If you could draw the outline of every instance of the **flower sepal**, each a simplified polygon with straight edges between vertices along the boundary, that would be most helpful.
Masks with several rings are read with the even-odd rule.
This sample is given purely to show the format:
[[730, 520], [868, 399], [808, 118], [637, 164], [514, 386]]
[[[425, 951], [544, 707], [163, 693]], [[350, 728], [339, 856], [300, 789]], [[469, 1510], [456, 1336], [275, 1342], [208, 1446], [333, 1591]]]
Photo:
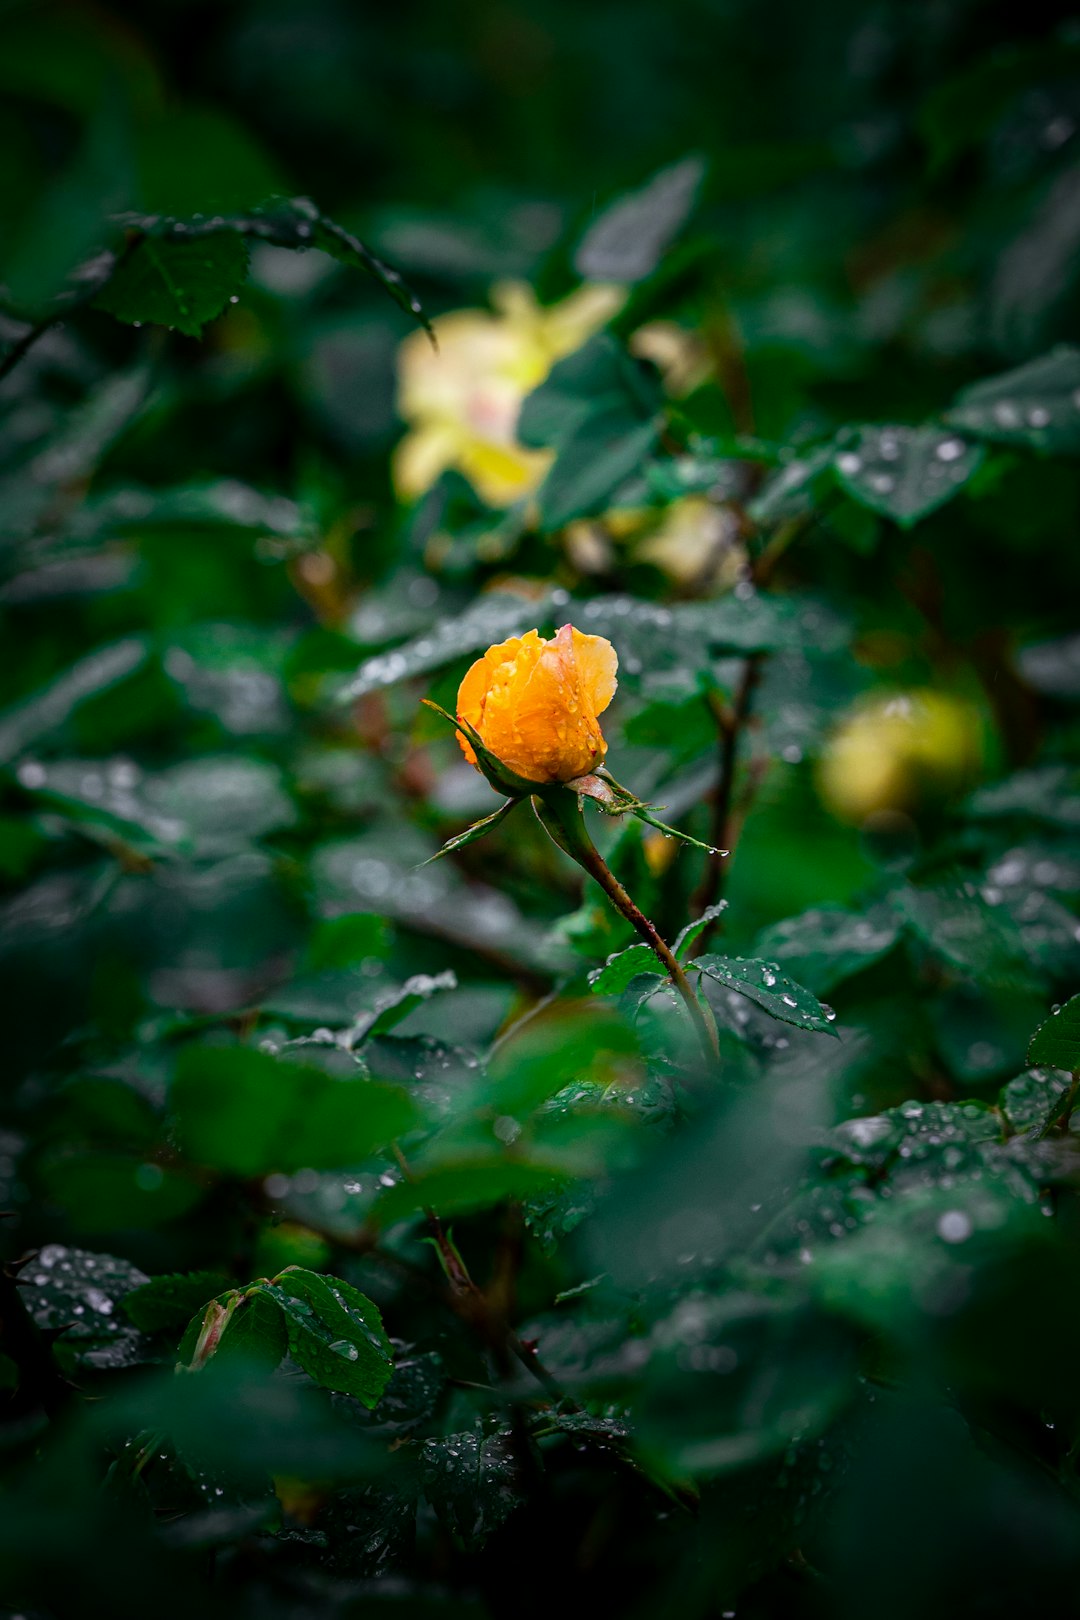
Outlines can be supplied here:
[[517, 798], [508, 798], [496, 811], [474, 823], [460, 833], [452, 837], [434, 854], [420, 864], [425, 865], [464, 848], [483, 836], [501, 822], [520, 800]]
[[667, 835], [711, 855], [727, 855], [727, 851], [718, 849], [694, 838], [688, 834], [661, 821], [652, 814], [652, 806], [636, 797], [613, 778], [602, 765], [597, 771], [567, 782], [564, 786], [580, 796], [592, 800], [603, 813], [615, 816], [630, 814]]
[[516, 800], [533, 795], [543, 785], [518, 775], [499, 759], [486, 747], [475, 728], [469, 722], [451, 714], [431, 699], [424, 698], [422, 702], [451, 723], [459, 733], [466, 738], [476, 755], [477, 767], [492, 786], [506, 797]]

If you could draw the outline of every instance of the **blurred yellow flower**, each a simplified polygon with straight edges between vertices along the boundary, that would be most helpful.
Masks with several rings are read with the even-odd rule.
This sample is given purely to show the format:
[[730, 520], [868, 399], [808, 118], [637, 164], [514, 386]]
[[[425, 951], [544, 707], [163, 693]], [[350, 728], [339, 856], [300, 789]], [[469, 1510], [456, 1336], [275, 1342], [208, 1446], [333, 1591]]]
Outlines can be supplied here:
[[730, 508], [715, 503], [703, 495], [690, 495], [676, 501], [666, 508], [659, 525], [636, 549], [637, 558], [653, 565], [684, 589], [735, 585], [746, 561], [739, 540], [739, 526]]
[[[549, 641], [533, 630], [493, 646], [471, 666], [458, 689], [457, 718], [470, 723], [487, 749], [508, 768], [531, 783], [567, 782], [593, 770], [602, 760], [607, 749], [597, 717], [607, 708], [616, 690], [617, 654], [606, 638], [582, 633], [567, 624]], [[469, 763], [477, 764], [476, 753], [460, 732], [457, 737]]]
[[691, 393], [710, 378], [715, 364], [705, 341], [699, 333], [689, 331], [672, 321], [657, 320], [644, 324], [630, 338], [629, 347], [634, 356], [651, 361], [659, 369], [668, 393], [676, 399]]
[[527, 284], [506, 281], [492, 289], [493, 312], [462, 309], [437, 318], [433, 324], [438, 343], [437, 352], [419, 329], [406, 338], [399, 349], [398, 410], [409, 427], [393, 455], [393, 474], [397, 491], [406, 500], [423, 494], [450, 467], [460, 471], [489, 505], [502, 508], [534, 490], [550, 463], [551, 452], [526, 450], [516, 443], [516, 428], [522, 400], [547, 377], [553, 363], [574, 351], [609, 321], [625, 301], [625, 289], [607, 284], [587, 284], [554, 306], [541, 307]]
[[583, 574], [606, 574], [615, 567], [620, 550], [636, 563], [647, 563], [664, 574], [681, 592], [695, 595], [731, 589], [743, 575], [747, 563], [739, 524], [730, 506], [716, 503], [705, 495], [687, 495], [671, 503], [660, 511], [646, 507], [616, 508], [595, 519], [575, 520], [564, 531], [563, 541], [568, 559]]
[[983, 760], [983, 731], [979, 712], [966, 700], [928, 690], [871, 700], [846, 721], [834, 735], [822, 759], [819, 779], [823, 800], [840, 819], [857, 823], [880, 811], [908, 812], [971, 785]]

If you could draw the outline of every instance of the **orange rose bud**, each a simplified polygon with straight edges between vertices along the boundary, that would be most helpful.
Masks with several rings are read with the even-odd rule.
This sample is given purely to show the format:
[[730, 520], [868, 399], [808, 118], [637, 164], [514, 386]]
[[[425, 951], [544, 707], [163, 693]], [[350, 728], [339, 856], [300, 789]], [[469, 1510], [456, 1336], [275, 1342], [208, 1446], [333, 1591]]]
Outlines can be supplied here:
[[[570, 781], [591, 771], [602, 761], [607, 749], [597, 718], [607, 707], [616, 689], [617, 654], [606, 638], [582, 633], [565, 624], [552, 640], [543, 639], [535, 629], [494, 646], [472, 665], [458, 689], [457, 718], [471, 725], [487, 749], [514, 774], [537, 784]], [[469, 762], [477, 765], [476, 752], [460, 732], [457, 738]]]

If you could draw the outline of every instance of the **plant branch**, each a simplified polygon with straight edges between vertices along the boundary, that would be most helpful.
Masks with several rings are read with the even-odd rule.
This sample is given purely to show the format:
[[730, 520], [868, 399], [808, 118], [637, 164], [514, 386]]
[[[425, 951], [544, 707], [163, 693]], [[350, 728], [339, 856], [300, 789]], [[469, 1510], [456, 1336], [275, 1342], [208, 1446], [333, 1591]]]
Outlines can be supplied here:
[[[494, 1351], [509, 1351], [537, 1381], [556, 1405], [565, 1404], [580, 1411], [578, 1404], [564, 1392], [540, 1359], [534, 1347], [526, 1343], [495, 1310], [473, 1279], [460, 1253], [445, 1229], [439, 1216], [430, 1206], [424, 1206], [424, 1215], [442, 1266], [450, 1286], [450, 1302], [456, 1313], [480, 1332]], [[415, 1179], [401, 1149], [395, 1145], [394, 1154], [405, 1178], [412, 1183]]]
[[533, 802], [538, 818], [555, 840], [598, 884], [619, 911], [656, 955], [684, 1001], [695, 1027], [707, 1061], [715, 1061], [719, 1055], [719, 1045], [715, 1030], [707, 1019], [681, 965], [650, 919], [643, 912], [611, 871], [590, 838], [584, 824], [583, 799], [565, 792], [535, 797]]
[[[709, 707], [716, 721], [718, 733], [718, 777], [711, 795], [711, 844], [730, 851], [734, 845], [733, 799], [740, 737], [749, 719], [764, 657], [763, 653], [753, 653], [746, 659], [730, 706], [720, 703], [714, 695], [710, 695]], [[700, 916], [721, 898], [726, 872], [722, 856], [713, 853], [707, 859], [701, 881], [690, 902], [692, 915]], [[707, 925], [695, 943], [694, 955], [706, 948], [712, 925]]]
[[35, 323], [16, 341], [11, 346], [0, 360], [0, 381], [3, 381], [37, 341], [60, 319], [59, 314]]

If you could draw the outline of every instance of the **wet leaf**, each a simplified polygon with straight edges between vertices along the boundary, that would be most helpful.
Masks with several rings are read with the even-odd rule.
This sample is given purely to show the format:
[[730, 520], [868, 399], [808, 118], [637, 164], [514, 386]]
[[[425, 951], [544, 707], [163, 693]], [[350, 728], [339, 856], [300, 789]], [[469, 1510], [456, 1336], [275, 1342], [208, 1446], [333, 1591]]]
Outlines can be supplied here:
[[932, 956], [990, 984], [1015, 989], [1031, 985], [1032, 973], [1018, 930], [1011, 917], [1000, 908], [989, 906], [974, 884], [959, 878], [920, 888], [908, 886], [890, 897], [909, 930]]
[[388, 1383], [394, 1360], [378, 1309], [371, 1300], [343, 1280], [291, 1268], [265, 1286], [264, 1292], [280, 1306], [286, 1321], [290, 1354], [316, 1382], [328, 1389], [356, 1397], [367, 1407], [374, 1406]]
[[94, 300], [94, 306], [129, 324], [155, 324], [173, 328], [189, 336], [199, 337], [205, 324], [221, 313], [247, 277], [248, 245], [239, 234], [224, 231], [192, 240], [183, 234], [141, 236], [119, 259], [116, 269]]
[[688, 965], [709, 979], [751, 1000], [776, 1019], [798, 1027], [838, 1036], [833, 1024], [835, 1015], [804, 987], [784, 975], [776, 962], [755, 959], [731, 958], [706, 952]]
[[949, 423], [961, 431], [992, 442], [1027, 447], [1054, 454], [1074, 454], [1080, 450], [1080, 349], [1064, 346], [1000, 376], [976, 383], [963, 391], [945, 417]]
[[20, 1274], [25, 1304], [40, 1328], [66, 1329], [61, 1342], [78, 1363], [101, 1369], [131, 1366], [148, 1359], [142, 1332], [121, 1313], [124, 1297], [148, 1283], [146, 1275], [124, 1259], [58, 1244], [47, 1244]]
[[1073, 1073], [1080, 1072], [1080, 995], [1076, 995], [1055, 1011], [1050, 1018], [1035, 1031], [1028, 1048], [1027, 1061], [1033, 1065], [1044, 1065]]
[[684, 1298], [653, 1330], [650, 1358], [638, 1413], [638, 1441], [647, 1453], [676, 1475], [717, 1476], [787, 1450], [793, 1436], [819, 1436], [853, 1398], [855, 1387], [855, 1346], [849, 1333], [822, 1314], [737, 1292], [718, 1298], [699, 1293]]
[[692, 948], [705, 930], [711, 927], [712, 923], [719, 919], [727, 909], [728, 903], [725, 899], [706, 907], [699, 917], [684, 926], [677, 936], [672, 947], [675, 955], [682, 961], [690, 956]]
[[371, 1012], [359, 1015], [350, 1029], [343, 1034], [342, 1044], [351, 1049], [372, 1037], [387, 1033], [418, 1007], [439, 993], [455, 990], [458, 984], [457, 978], [451, 969], [436, 975], [413, 975], [402, 985], [379, 997]]
[[978, 469], [983, 452], [954, 433], [930, 427], [868, 426], [850, 430], [838, 440], [832, 463], [844, 488], [855, 500], [908, 528], [955, 496]]
[[445, 618], [433, 629], [394, 651], [377, 655], [362, 663], [356, 675], [341, 691], [342, 701], [350, 701], [413, 676], [426, 673], [465, 655], [484, 651], [489, 646], [548, 621], [551, 610], [551, 597], [548, 592], [532, 599], [505, 592], [493, 591], [479, 597], [471, 607], [458, 616]]
[[589, 974], [589, 986], [597, 995], [616, 995], [624, 991], [634, 978], [644, 973], [655, 974], [658, 967], [657, 957], [650, 947], [642, 943], [636, 943], [609, 957], [603, 967], [592, 970]]
[[[318, 248], [345, 265], [360, 269], [377, 281], [399, 306], [427, 327], [420, 303], [408, 289], [399, 273], [372, 253], [363, 242], [323, 212], [307, 197], [277, 198], [250, 212], [183, 220], [135, 214], [121, 215], [118, 222], [141, 236], [127, 256], [121, 254], [115, 274], [122, 277], [129, 257], [133, 259], [149, 245], [156, 249], [183, 247], [185, 255], [176, 271], [168, 255], [160, 269], [151, 263], [145, 273], [156, 296], [160, 282], [180, 306], [178, 294], [191, 285], [210, 302], [206, 245], [215, 243], [210, 262], [218, 272], [228, 264], [235, 272], [242, 252], [245, 266], [248, 241], [261, 241], [296, 250]], [[206, 280], [191, 280], [197, 253]], [[122, 313], [121, 318], [159, 318]], [[228, 249], [218, 245], [225, 240], [234, 244]], [[105, 289], [106, 296], [112, 292], [111, 282]], [[179, 321], [167, 322], [183, 329]]]
[[421, 1452], [420, 1467], [424, 1493], [456, 1544], [467, 1552], [477, 1552], [524, 1499], [519, 1482], [519, 1469], [514, 1457], [512, 1436], [509, 1431], [486, 1435], [468, 1431], [426, 1441]]
[[[80, 660], [33, 695], [18, 702], [0, 715], [0, 764], [6, 763], [35, 747], [49, 741], [71, 721], [82, 705], [113, 689], [143, 668], [149, 658], [149, 650], [144, 638], [132, 637], [98, 649]], [[37, 778], [32, 775], [28, 785], [32, 786]]]
[[773, 925], [759, 935], [755, 946], [762, 957], [772, 958], [787, 967], [816, 994], [823, 995], [887, 955], [900, 937], [900, 921], [890, 908], [881, 904], [862, 911], [851, 911], [835, 906], [818, 908]]

